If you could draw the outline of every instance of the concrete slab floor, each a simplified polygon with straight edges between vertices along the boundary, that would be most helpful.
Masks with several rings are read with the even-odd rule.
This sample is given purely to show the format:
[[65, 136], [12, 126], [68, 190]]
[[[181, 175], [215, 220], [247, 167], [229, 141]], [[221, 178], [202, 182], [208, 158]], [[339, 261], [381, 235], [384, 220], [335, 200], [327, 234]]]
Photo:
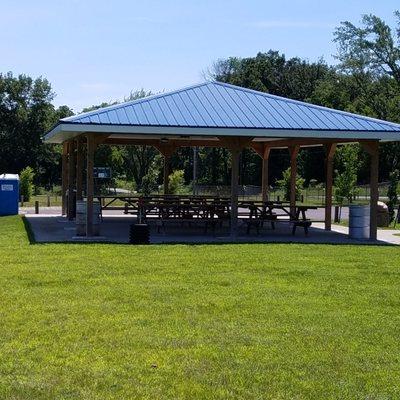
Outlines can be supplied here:
[[[294, 237], [291, 233], [291, 229], [288, 223], [278, 223], [274, 231], [267, 223], [258, 235], [254, 229], [246, 235], [246, 224], [240, 224], [238, 236], [234, 238], [230, 237], [228, 227], [216, 228], [214, 235], [210, 230], [205, 234], [203, 226], [192, 226], [176, 224], [168, 224], [165, 229], [158, 233], [155, 222], [150, 222], [150, 241], [155, 244], [166, 243], [263, 243], [296, 243], [339, 244], [400, 244], [400, 236], [392, 235], [400, 231], [378, 230], [378, 241], [356, 240], [347, 237], [348, 227], [333, 225], [331, 232], [325, 231], [322, 223], [314, 223], [310, 230], [309, 235], [305, 236], [303, 229], [299, 227]], [[76, 237], [75, 221], [69, 221], [58, 214], [27, 214], [26, 217], [32, 228], [36, 242], [85, 242], [92, 241], [96, 242], [129, 243], [129, 229], [131, 224], [136, 222], [136, 218], [128, 215], [105, 215], [100, 230], [100, 236], [94, 238]]]

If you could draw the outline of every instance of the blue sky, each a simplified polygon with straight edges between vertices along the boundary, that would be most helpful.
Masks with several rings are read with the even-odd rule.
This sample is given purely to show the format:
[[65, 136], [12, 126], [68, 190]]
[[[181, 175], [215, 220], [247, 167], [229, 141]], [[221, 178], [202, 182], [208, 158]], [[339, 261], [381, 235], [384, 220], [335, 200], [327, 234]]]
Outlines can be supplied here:
[[57, 95], [55, 105], [67, 104], [77, 112], [84, 107], [104, 101], [121, 100], [133, 90], [142, 88], [154, 91], [170, 90], [202, 81], [202, 72], [217, 59], [232, 56], [246, 57], [255, 55], [258, 51], [279, 50], [289, 56], [299, 56], [313, 61], [323, 56], [328, 62], [333, 62], [332, 54], [336, 51], [332, 38], [333, 29], [343, 20], [359, 22], [362, 14], [374, 13], [394, 25], [393, 11], [400, 8], [396, 1], [356, 0], [339, 1], [295, 0], [290, 1], [250, 0], [245, 1], [233, 0], [144, 0], [140, 1], [64, 0], [29, 1], [23, 0], [1, 0], [0, 27], [1, 72], [25, 73], [35, 77], [42, 76], [49, 79]]

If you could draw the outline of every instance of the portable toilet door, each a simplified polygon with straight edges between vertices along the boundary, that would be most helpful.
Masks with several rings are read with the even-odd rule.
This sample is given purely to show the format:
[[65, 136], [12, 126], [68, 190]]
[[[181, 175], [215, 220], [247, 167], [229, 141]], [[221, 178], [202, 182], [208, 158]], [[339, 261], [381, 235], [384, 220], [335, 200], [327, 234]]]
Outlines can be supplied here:
[[16, 174], [2, 174], [0, 177], [0, 216], [13, 215], [17, 215], [19, 210], [18, 211], [19, 201], [19, 176]]

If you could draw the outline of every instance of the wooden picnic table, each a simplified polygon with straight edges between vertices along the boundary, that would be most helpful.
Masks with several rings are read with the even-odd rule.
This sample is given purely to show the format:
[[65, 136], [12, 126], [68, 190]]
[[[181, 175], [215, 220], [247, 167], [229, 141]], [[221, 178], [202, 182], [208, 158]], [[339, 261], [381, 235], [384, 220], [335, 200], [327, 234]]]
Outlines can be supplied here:
[[[270, 222], [272, 229], [275, 229], [275, 222], [288, 222], [293, 224], [292, 234], [295, 234], [297, 227], [303, 227], [306, 234], [308, 234], [308, 229], [311, 225], [311, 220], [307, 218], [306, 211], [317, 208], [316, 206], [296, 205], [294, 214], [292, 214], [290, 207], [290, 203], [286, 202], [274, 202], [270, 201], [262, 202], [253, 202], [249, 201], [241, 205], [249, 207], [249, 217], [247, 221], [248, 226], [247, 231], [248, 233], [252, 226], [256, 227], [258, 233], [260, 227], [263, 226], [264, 222]], [[285, 218], [278, 218], [283, 217]]]
[[[223, 221], [230, 221], [230, 210], [231, 204], [229, 198], [214, 196], [170, 195], [154, 195], [150, 196], [128, 195], [103, 195], [97, 197], [102, 205], [101, 209], [123, 209], [137, 215], [141, 219], [153, 218], [160, 221], [163, 228], [166, 221], [185, 222], [203, 222], [206, 226], [210, 225], [214, 228], [218, 222], [222, 227]], [[239, 200], [238, 204], [239, 210], [238, 216], [248, 224], [247, 233], [252, 226], [256, 227], [258, 232], [265, 222], [269, 222], [274, 230], [276, 222], [289, 222], [293, 224], [293, 235], [298, 226], [303, 227], [307, 235], [311, 221], [306, 216], [306, 212], [311, 209], [318, 209], [314, 206], [296, 205], [294, 214], [291, 213], [290, 202], [265, 201]], [[115, 207], [114, 204], [119, 200], [124, 201], [124, 207]]]

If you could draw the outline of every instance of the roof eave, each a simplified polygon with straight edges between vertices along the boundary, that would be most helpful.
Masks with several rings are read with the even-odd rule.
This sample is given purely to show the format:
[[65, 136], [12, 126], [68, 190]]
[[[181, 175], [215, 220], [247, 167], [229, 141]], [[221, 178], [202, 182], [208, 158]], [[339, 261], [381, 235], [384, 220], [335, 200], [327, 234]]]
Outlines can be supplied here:
[[102, 124], [60, 123], [44, 136], [45, 143], [62, 143], [79, 135], [88, 132], [95, 133], [153, 135], [168, 136], [173, 135], [208, 136], [240, 136], [259, 137], [282, 138], [311, 138], [332, 139], [340, 141], [342, 139], [367, 140], [400, 141], [400, 131], [386, 131], [318, 130], [294, 129], [276, 129], [254, 128], [233, 128], [227, 127], [223, 128], [207, 127], [159, 126], [110, 125]]

